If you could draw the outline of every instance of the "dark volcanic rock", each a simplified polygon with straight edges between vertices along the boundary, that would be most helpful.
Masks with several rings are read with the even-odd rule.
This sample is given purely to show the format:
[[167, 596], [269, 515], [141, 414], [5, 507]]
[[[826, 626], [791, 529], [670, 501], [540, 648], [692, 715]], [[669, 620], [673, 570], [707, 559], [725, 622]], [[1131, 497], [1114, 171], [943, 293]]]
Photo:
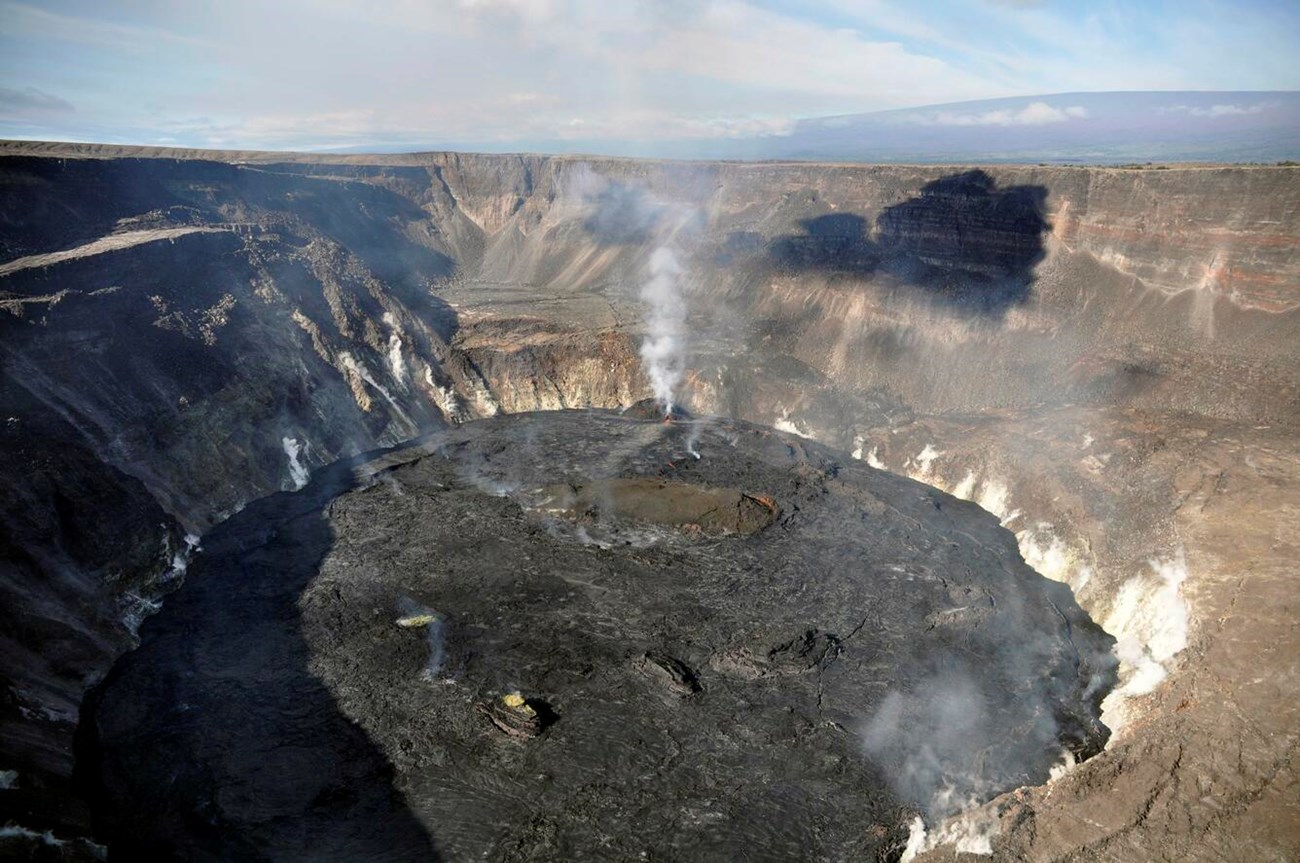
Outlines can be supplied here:
[[624, 523], [669, 526], [692, 532], [747, 535], [763, 530], [774, 522], [781, 513], [777, 503], [768, 496], [726, 488], [707, 488], [655, 478], [627, 478], [598, 479], [576, 484], [562, 484], [542, 488], [544, 499], [540, 506], [546, 512], [577, 520], [608, 524]]
[[[0, 399], [14, 414], [0, 418], [0, 592], [4, 597], [0, 624], [0, 770], [12, 771], [10, 781], [0, 784], [0, 823], [10, 819], [39, 835], [56, 824], [87, 832], [89, 826], [87, 808], [72, 794], [73, 736], [83, 692], [134, 642], [133, 628], [174, 582], [177, 549], [184, 548], [180, 527], [162, 510], [140, 482], [103, 463], [96, 452], [79, 442], [66, 421], [0, 378]], [[10, 857], [0, 836], [0, 860]]]
[[836, 636], [810, 629], [788, 638], [777, 635], [774, 639], [771, 633], [760, 633], [757, 638], [750, 638], [751, 644], [726, 650], [714, 656], [709, 664], [718, 672], [735, 677], [753, 679], [775, 674], [801, 673], [819, 668], [829, 657], [832, 661], [838, 655], [839, 640]]
[[553, 713], [545, 703], [535, 699], [531, 701], [518, 692], [513, 692], [479, 705], [479, 709], [495, 727], [510, 737], [520, 740], [538, 737], [550, 722], [544, 720], [544, 714], [549, 714], [548, 719], [553, 719]]
[[[1033, 566], [1072, 585], [1082, 606], [1130, 646], [1120, 683], [1151, 671], [1151, 634], [1187, 630], [1186, 646], [1157, 663], [1168, 677], [1155, 691], [1118, 699], [1110, 748], [1003, 818], [996, 852], [1029, 858], [1290, 859], [1300, 855], [1294, 788], [1300, 641], [1294, 610], [1300, 435], [1300, 167], [1077, 168], [667, 163], [568, 157], [226, 153], [0, 141], [0, 458], [5, 464], [0, 603], [9, 612], [0, 639], [0, 821], [65, 841], [84, 835], [86, 808], [67, 791], [78, 698], [132, 642], [127, 625], [171, 584], [169, 560], [186, 532], [203, 533], [253, 498], [301, 484], [305, 471], [460, 420], [538, 409], [631, 406], [649, 393], [638, 358], [644, 311], [637, 294], [663, 231], [635, 215], [696, 210], [699, 229], [677, 237], [686, 271], [690, 354], [679, 400], [694, 412], [780, 425], [988, 505], [1017, 533]], [[799, 650], [808, 631], [855, 646], [841, 628], [800, 619], [788, 625], [749, 621], [707, 652], [645, 645], [620, 660], [658, 698], [685, 705], [711, 698], [719, 661], [768, 686], [831, 673]], [[698, 545], [734, 535], [655, 520], [647, 509], [610, 519], [597, 504], [547, 527], [610, 552], [683, 530]], [[1005, 620], [1006, 609], [961, 595], [923, 611], [927, 631], [978, 631]], [[690, 417], [677, 413], [679, 447], [649, 482], [707, 492], [772, 493], [759, 485], [690, 483]], [[699, 674], [701, 695], [681, 699], [638, 671], [633, 660], [657, 648]], [[462, 678], [474, 661], [450, 620], [438, 675]], [[742, 541], [763, 547], [807, 515], [776, 496], [781, 516]], [[1155, 604], [1171, 564], [1187, 564], [1173, 603]], [[408, 650], [430, 651], [438, 626], [404, 631]], [[1088, 730], [1065, 741], [1086, 754], [1099, 736]], [[595, 175], [607, 190], [586, 201], [576, 191]], [[903, 711], [899, 723], [933, 731], [949, 722], [926, 723]], [[686, 512], [685, 499], [655, 495], [670, 511]], [[950, 702], [929, 701], [930, 714], [948, 717]], [[1088, 726], [1085, 710], [1062, 724]]]
[[701, 690], [696, 672], [674, 657], [659, 651], [651, 651], [636, 660], [635, 667], [647, 676], [677, 695], [689, 696]]
[[[402, 462], [367, 487], [332, 501], [321, 476], [304, 492], [260, 501], [214, 532], [188, 586], [144, 629], [145, 646], [123, 659], [96, 698], [85, 759], [113, 845], [178, 856], [263, 855], [282, 860], [389, 846], [388, 859], [412, 859], [424, 834], [450, 859], [887, 859], [900, 853], [913, 814], [943, 815], [948, 797], [983, 797], [1044, 778], [1066, 743], [1091, 734], [1110, 670], [1109, 639], [1077, 608], [1067, 590], [1026, 568], [1011, 536], [975, 506], [768, 430], [727, 423], [703, 431], [704, 459], [671, 462], [691, 428], [600, 413], [565, 412], [505, 417], [464, 426], [384, 465]], [[647, 482], [689, 501], [711, 490], [746, 489], [778, 504], [781, 518], [757, 533], [706, 533], [664, 518], [599, 529], [620, 519], [616, 495], [585, 525], [540, 506], [547, 486], [613, 482]], [[909, 732], [912, 724], [961, 742], [946, 749]]]
[[330, 693], [309, 671], [310, 655], [298, 622], [297, 596], [316, 573], [333, 537], [321, 509], [352, 481], [351, 463], [341, 462], [321, 471], [300, 494], [281, 493], [255, 502], [210, 533], [187, 586], [174, 594], [162, 613], [144, 623], [139, 649], [127, 654], [86, 700], [78, 733], [77, 780], [92, 805], [98, 834], [120, 860], [435, 860], [428, 837], [392, 790], [392, 767], [365, 734], [339, 712]]

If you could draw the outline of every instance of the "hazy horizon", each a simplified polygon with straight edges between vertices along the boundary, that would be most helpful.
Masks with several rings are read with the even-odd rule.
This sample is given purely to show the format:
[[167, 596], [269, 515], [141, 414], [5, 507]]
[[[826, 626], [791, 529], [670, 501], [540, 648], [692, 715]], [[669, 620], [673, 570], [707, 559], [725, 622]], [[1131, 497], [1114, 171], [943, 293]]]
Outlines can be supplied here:
[[[1055, 94], [943, 104], [796, 121], [783, 134], [725, 138], [628, 141], [566, 139], [462, 142], [430, 141], [302, 148], [284, 147], [252, 148], [160, 144], [165, 149], [296, 152], [324, 155], [394, 155], [441, 151], [640, 158], [821, 161], [937, 164], [1025, 163], [1106, 164], [1153, 162], [1257, 163], [1290, 160], [1300, 156], [1300, 91], [1191, 92], [1171, 91]], [[104, 141], [57, 140], [36, 137], [10, 139], [20, 141], [119, 146], [150, 146]]]
[[[949, 128], [1087, 126], [1087, 109], [1042, 95], [1122, 92], [1300, 91], [1294, 47], [1300, 40], [1300, 11], [1281, 1], [1077, 5], [1039, 0], [961, 0], [908, 4], [868, 0], [723, 0], [607, 3], [594, 0], [449, 0], [426, 4], [400, 0], [359, 5], [338, 0], [260, 5], [241, 0], [171, 4], [155, 0], [127, 3], [54, 0], [44, 3], [0, 2], [0, 137], [226, 149], [354, 150], [471, 149], [650, 153], [657, 148], [724, 152], [726, 142], [786, 141], [807, 131], [810, 120], [1001, 99], [1026, 101], [999, 115], [942, 118], [920, 125]], [[1248, 123], [1256, 106], [1224, 102], [1226, 114], [1185, 117], [1189, 125]]]

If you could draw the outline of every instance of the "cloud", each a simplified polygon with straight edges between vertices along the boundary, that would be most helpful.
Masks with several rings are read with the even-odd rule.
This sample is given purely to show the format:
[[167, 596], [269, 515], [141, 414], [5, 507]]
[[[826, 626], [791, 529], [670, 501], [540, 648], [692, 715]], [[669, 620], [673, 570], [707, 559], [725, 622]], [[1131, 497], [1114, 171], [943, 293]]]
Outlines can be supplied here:
[[[785, 134], [802, 118], [907, 108], [919, 125], [1024, 127], [1081, 120], [1087, 113], [1057, 97], [1027, 95], [1120, 89], [1181, 90], [1294, 89], [1300, 82], [1285, 36], [1297, 16], [1282, 12], [1265, 26], [1254, 17], [1199, 8], [1153, 14], [1128, 3], [1098, 11], [1053, 2], [1029, 9], [1023, 0], [951, 0], [951, 14], [939, 15], [893, 0], [826, 0], [818, 4], [740, 0], [373, 0], [287, 0], [273, 5], [247, 0], [138, 0], [126, 5], [0, 0], [0, 84], [16, 89], [28, 85], [76, 104], [77, 112], [0, 100], [0, 108], [24, 119], [24, 134], [151, 141], [170, 136], [190, 146], [517, 146], [536, 147], [567, 140], [586, 150], [601, 144]], [[1243, 96], [1214, 97], [1243, 105], [1189, 109], [1187, 116], [1226, 117], [1258, 111]], [[1017, 97], [1024, 108], [951, 107], [952, 102]], [[1204, 64], [1209, 54], [1234, 57], [1232, 64]]]
[[459, 0], [460, 8], [473, 12], [483, 11], [521, 14], [530, 18], [546, 18], [554, 16], [558, 10], [558, 4], [553, 0]]
[[[560, 140], [604, 139], [633, 140], [648, 138], [687, 139], [691, 140], [788, 136], [795, 130], [796, 122], [788, 118], [683, 116], [665, 112], [621, 111], [616, 110], [605, 116], [573, 117], [559, 127], [551, 130], [554, 137]], [[537, 132], [541, 134], [547, 131], [539, 126]]]
[[872, 39], [858, 29], [828, 26], [814, 21], [798, 19], [745, 3], [722, 0], [700, 5], [690, 16], [659, 21], [656, 35], [632, 47], [624, 57], [652, 76], [672, 71], [743, 88], [759, 88], [775, 94], [813, 94], [828, 101], [838, 99], [884, 106], [918, 98], [937, 101], [954, 92], [968, 98], [988, 92], [989, 83], [957, 70], [943, 60], [895, 42]]
[[12, 2], [0, 2], [0, 12], [4, 17], [5, 29], [24, 38], [69, 42], [128, 51], [136, 50], [143, 43], [172, 43], [190, 48], [211, 48], [218, 47], [210, 40], [200, 35], [186, 35], [161, 27], [149, 25], [137, 25], [108, 20], [114, 17], [112, 11], [104, 7], [105, 17], [88, 14], [63, 14], [26, 3]]
[[1160, 110], [1171, 113], [1185, 113], [1193, 117], [1216, 118], [1257, 114], [1261, 113], [1270, 106], [1264, 103], [1250, 105], [1220, 104], [1209, 106], [1198, 106], [1176, 105]]
[[93, 129], [151, 129], [150, 141], [166, 135], [197, 146], [295, 148], [369, 145], [459, 146], [516, 142], [660, 141], [789, 135], [799, 117], [992, 95], [990, 82], [921, 50], [850, 27], [741, 0], [629, 0], [617, 4], [598, 0], [379, 0], [362, 8], [342, 0], [320, 0], [310, 15], [299, 0], [263, 7], [248, 0], [231, 0], [198, 13], [145, 0], [149, 15], [52, 12], [0, 0], [0, 10], [14, 9], [15, 33], [23, 44], [50, 43], [72, 58], [86, 87], [70, 94], [86, 113], [51, 134], [60, 137]]
[[59, 97], [36, 88], [30, 86], [20, 89], [0, 87], [0, 111], [71, 112], [75, 110], [72, 104]]
[[1077, 119], [1085, 119], [1089, 116], [1087, 110], [1080, 106], [1058, 108], [1043, 102], [1033, 102], [1020, 109], [1003, 109], [974, 113], [966, 113], [947, 111], [907, 114], [902, 121], [924, 125], [955, 126], [1033, 126], [1065, 122]]

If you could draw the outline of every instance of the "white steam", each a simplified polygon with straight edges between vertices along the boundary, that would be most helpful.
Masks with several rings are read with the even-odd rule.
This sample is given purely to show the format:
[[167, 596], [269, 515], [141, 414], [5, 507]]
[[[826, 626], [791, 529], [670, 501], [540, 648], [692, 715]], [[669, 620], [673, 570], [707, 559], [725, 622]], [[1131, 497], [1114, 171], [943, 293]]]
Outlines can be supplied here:
[[[1102, 721], [1113, 731], [1111, 741], [1119, 739], [1116, 733], [1134, 717], [1128, 702], [1153, 692], [1166, 678], [1176, 656], [1187, 646], [1189, 611], [1180, 589], [1188, 576], [1184, 552], [1180, 548], [1172, 558], [1149, 560], [1150, 572], [1128, 579], [1116, 593], [1101, 627], [1117, 639], [1115, 654], [1119, 662], [1119, 684], [1102, 703]], [[1014, 532], [1023, 558], [1038, 574], [1068, 585], [1077, 597], [1092, 583], [1094, 572], [1081, 549], [1064, 541], [1049, 522], [1034, 522]], [[992, 476], [981, 482], [976, 474], [970, 471], [949, 491], [962, 499], [974, 500], [1007, 525], [1021, 517], [1021, 510], [1012, 509], [1007, 484]], [[934, 458], [924, 458], [931, 447], [912, 460], [920, 467], [910, 475], [942, 487], [943, 482], [932, 470]]]
[[340, 362], [346, 370], [370, 386], [386, 400], [397, 415], [409, 425], [414, 428], [415, 424], [394, 398], [389, 390], [378, 382], [373, 376], [366, 365], [352, 356], [350, 352], [342, 352], [337, 356]]
[[304, 445], [295, 438], [284, 435], [282, 439], [282, 447], [288, 459], [289, 480], [294, 491], [300, 490], [308, 483], [310, 476], [309, 469], [302, 463], [302, 457], [304, 450]]
[[807, 431], [799, 426], [799, 420], [791, 418], [789, 411], [783, 408], [780, 416], [775, 419], [773, 423], [773, 427], [780, 431], [797, 435], [801, 437], [809, 438], [813, 436]]
[[441, 614], [404, 597], [399, 604], [402, 610], [402, 615], [396, 622], [399, 627], [414, 630], [423, 629], [428, 647], [428, 654], [425, 666], [420, 675], [424, 680], [435, 682], [439, 680], [446, 659], [445, 634], [445, 623]]
[[654, 393], [655, 402], [662, 406], [666, 415], [671, 415], [675, 402], [675, 394], [685, 372], [686, 327], [686, 308], [680, 285], [683, 269], [670, 247], [663, 246], [653, 251], [649, 261], [649, 277], [642, 287], [639, 297], [650, 307], [646, 322], [646, 333], [641, 345], [640, 354]]
[[975, 808], [972, 802], [972, 807], [939, 823], [933, 830], [928, 830], [922, 817], [916, 816], [910, 824], [908, 840], [899, 863], [909, 863], [919, 855], [939, 848], [951, 846], [956, 853], [990, 856], [993, 852], [992, 839], [1000, 833], [1000, 824], [995, 813], [982, 808]]
[[974, 472], [967, 472], [962, 481], [949, 492], [954, 496], [966, 500], [971, 500], [973, 496], [976, 480], [976, 476]]
[[647, 307], [644, 335], [639, 352], [657, 404], [669, 415], [677, 403], [677, 391], [685, 372], [687, 341], [687, 309], [683, 289], [684, 268], [678, 257], [677, 237], [694, 230], [701, 216], [697, 207], [683, 201], [661, 200], [644, 184], [611, 180], [594, 172], [587, 164], [579, 165], [567, 175], [561, 206], [579, 208], [585, 229], [599, 246], [653, 250], [648, 258], [646, 277], [638, 294]]
[[56, 838], [51, 830], [41, 833], [12, 823], [0, 828], [0, 839], [13, 838], [21, 838], [33, 841], [39, 841], [48, 846], [55, 847], [60, 847], [67, 844], [67, 840]]
[[1180, 590], [1188, 575], [1184, 551], [1180, 548], [1172, 559], [1151, 559], [1152, 574], [1136, 576], [1123, 584], [1102, 627], [1117, 639], [1116, 654], [1120, 661], [1120, 686], [1111, 692], [1102, 703], [1102, 720], [1115, 732], [1131, 719], [1127, 702], [1131, 699], [1149, 694], [1164, 680], [1175, 657], [1188, 645], [1189, 608]]
[[[1008, 486], [996, 477], [988, 477], [981, 481], [977, 471], [968, 470], [956, 485], [949, 485], [937, 471], [935, 463], [946, 454], [935, 449], [932, 444], [928, 444], [916, 456], [908, 459], [904, 466], [907, 475], [911, 478], [944, 490], [956, 497], [978, 503], [982, 508], [998, 517], [1001, 525], [1005, 527], [1021, 516], [1021, 512], [1010, 507]], [[867, 457], [868, 463], [875, 467], [882, 468], [874, 447]], [[1033, 551], [1027, 551], [1022, 538], [1021, 543], [1022, 554], [1029, 560]]]
[[1048, 784], [1056, 782], [1068, 773], [1078, 763], [1073, 753], [1067, 749], [1062, 749], [1061, 761], [1050, 769], [1049, 774]]
[[122, 624], [132, 636], [138, 636], [139, 629], [144, 620], [161, 610], [161, 602], [129, 591], [120, 596], [119, 603]]
[[[997, 741], [1002, 720], [994, 715], [982, 690], [972, 677], [953, 668], [912, 682], [908, 688], [889, 691], [862, 731], [865, 750], [884, 768], [897, 795], [922, 806], [927, 821], [934, 824], [955, 816], [997, 793], [1006, 778], [994, 775], [994, 767], [1007, 766], [1026, 752], [1056, 740], [1056, 723], [1048, 721], [1024, 729], [1025, 741]], [[986, 748], [975, 744], [980, 740], [993, 741]]]
[[1009, 501], [1009, 492], [1006, 484], [996, 479], [991, 478], [983, 482], [975, 502], [983, 508], [997, 516], [1004, 527], [1022, 515], [1020, 510], [1011, 509]]
[[996, 794], [1005, 781], [989, 774], [989, 761], [1015, 759], [1021, 745], [1028, 751], [1047, 744], [1055, 736], [1055, 723], [1044, 722], [1029, 731], [1027, 742], [1010, 746], [996, 743], [984, 749], [971, 742], [991, 738], [1002, 720], [989, 712], [987, 702], [975, 682], [962, 674], [947, 672], [914, 683], [909, 691], [890, 691], [866, 726], [863, 735], [866, 750], [885, 767], [891, 784], [898, 795], [921, 806], [924, 812], [909, 824], [909, 836], [901, 860], [908, 861], [925, 852], [949, 845], [966, 854], [992, 855], [992, 840], [1001, 830], [996, 812], [979, 804]]
[[194, 534], [187, 534], [184, 538], [184, 547], [175, 551], [172, 556], [171, 569], [160, 581], [166, 582], [184, 575], [187, 570], [189, 561], [195, 551], [199, 549], [200, 538]]
[[1091, 573], [1087, 568], [1079, 566], [1078, 553], [1068, 546], [1054, 531], [1054, 526], [1047, 522], [1039, 522], [1017, 532], [1016, 536], [1021, 553], [1026, 562], [1038, 573], [1055, 581], [1069, 584], [1076, 595], [1087, 580]]
[[907, 843], [900, 859], [900, 863], [909, 863], [920, 853], [925, 849], [926, 841], [926, 830], [924, 820], [918, 815], [909, 823], [909, 834]]
[[691, 423], [689, 432], [686, 443], [686, 450], [688, 454], [697, 460], [702, 458], [701, 454], [698, 449], [698, 445], [703, 433], [704, 425], [703, 421], [695, 421]]
[[934, 463], [943, 453], [935, 449], [932, 444], [927, 444], [923, 449], [913, 460], [917, 466], [917, 470], [909, 474], [913, 478], [924, 481], [932, 476]]
[[479, 381], [471, 380], [467, 385], [473, 405], [475, 415], [485, 417], [492, 417], [501, 412], [501, 407], [489, 389]]
[[424, 379], [440, 410], [448, 421], [455, 423], [461, 422], [468, 418], [458, 395], [451, 384], [444, 386], [439, 386], [434, 378], [432, 368], [426, 364], [424, 371]]
[[409, 381], [409, 372], [403, 354], [403, 344], [396, 319], [391, 313], [386, 312], [383, 317], [384, 322], [389, 326], [391, 330], [388, 343], [388, 362], [392, 378], [403, 390]]
[[428, 659], [422, 676], [427, 680], [436, 681], [441, 672], [445, 661], [445, 646], [444, 623], [441, 617], [435, 615], [434, 619], [426, 626], [426, 635], [429, 651]]

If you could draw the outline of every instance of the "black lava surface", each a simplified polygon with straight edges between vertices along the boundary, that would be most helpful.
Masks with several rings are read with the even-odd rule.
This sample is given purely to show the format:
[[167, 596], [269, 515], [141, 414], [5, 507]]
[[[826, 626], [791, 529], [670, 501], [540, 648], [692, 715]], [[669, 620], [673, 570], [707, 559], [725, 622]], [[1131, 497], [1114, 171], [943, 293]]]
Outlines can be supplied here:
[[[745, 424], [649, 420], [578, 411], [511, 416], [471, 423], [388, 460], [372, 481], [331, 501], [352, 476], [340, 465], [302, 491], [257, 501], [211, 534], [186, 586], [144, 627], [142, 648], [124, 657], [90, 703], [82, 748], [83, 779], [97, 788], [101, 831], [115, 854], [212, 859], [868, 860], [897, 858], [915, 814], [937, 820], [968, 801], [1042, 779], [1065, 747], [1087, 757], [1105, 742], [1096, 707], [1112, 679], [1109, 639], [1075, 604], [1067, 588], [1038, 576], [1021, 561], [1014, 538], [978, 507], [797, 438]], [[761, 520], [763, 528], [743, 534], [702, 527], [686, 516], [712, 497]], [[529, 702], [521, 721], [502, 723], [502, 696], [517, 691]], [[590, 490], [633, 478], [635, 493], [594, 498]], [[556, 505], [557, 487], [585, 489]]]

